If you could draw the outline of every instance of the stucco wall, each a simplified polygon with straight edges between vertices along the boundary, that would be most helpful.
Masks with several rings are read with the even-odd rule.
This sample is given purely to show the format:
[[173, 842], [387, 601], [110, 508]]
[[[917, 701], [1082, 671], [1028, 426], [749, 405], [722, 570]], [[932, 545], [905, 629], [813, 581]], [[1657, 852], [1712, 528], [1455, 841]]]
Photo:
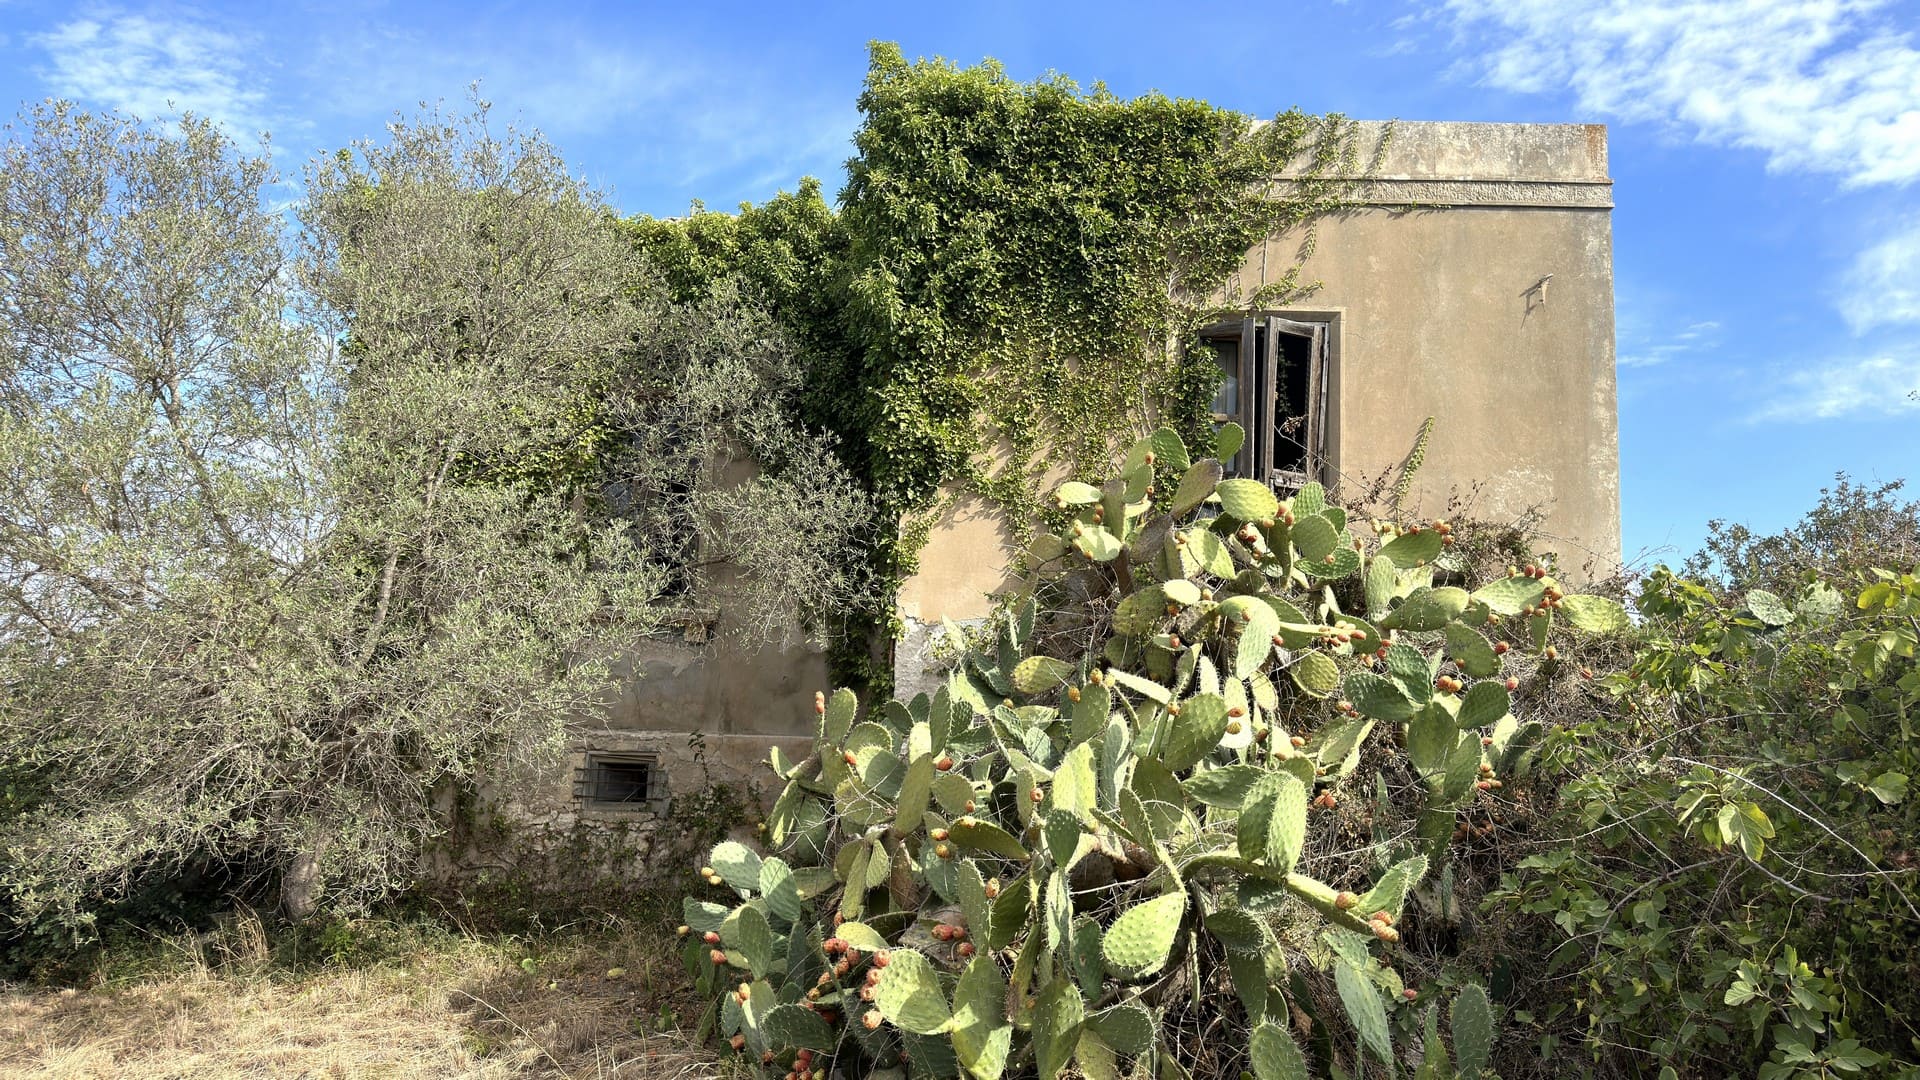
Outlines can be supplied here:
[[[1438, 513], [1453, 490], [1481, 486], [1471, 510], [1480, 517], [1510, 520], [1537, 506], [1546, 514], [1539, 531], [1576, 576], [1607, 573], [1620, 559], [1610, 208], [1605, 129], [1598, 125], [1534, 125], [1398, 123], [1365, 201], [1377, 204], [1319, 224], [1316, 246], [1303, 263], [1302, 280], [1321, 285], [1294, 313], [1330, 317], [1336, 326], [1329, 450], [1335, 481], [1368, 479], [1402, 461], [1426, 415], [1439, 416], [1415, 489], [1417, 512]], [[1276, 237], [1250, 253], [1242, 273], [1246, 286], [1291, 263], [1301, 250], [1301, 235]], [[1362, 145], [1378, 138], [1378, 125], [1365, 126]]]

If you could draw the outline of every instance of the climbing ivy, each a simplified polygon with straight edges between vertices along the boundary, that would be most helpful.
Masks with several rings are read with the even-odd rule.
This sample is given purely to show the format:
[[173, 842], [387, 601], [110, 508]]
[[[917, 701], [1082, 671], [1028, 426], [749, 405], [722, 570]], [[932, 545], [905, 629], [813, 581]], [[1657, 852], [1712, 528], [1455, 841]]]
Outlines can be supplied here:
[[[1297, 269], [1289, 268], [1257, 289], [1223, 292], [1253, 246], [1342, 203], [1357, 164], [1351, 124], [1292, 111], [1261, 125], [1234, 111], [1155, 94], [1124, 101], [1099, 85], [1087, 92], [1062, 75], [1017, 83], [996, 62], [963, 69], [939, 60], [908, 62], [893, 45], [876, 45], [860, 106], [864, 117], [843, 201], [843, 223], [850, 242], [845, 320], [862, 357], [876, 450], [871, 480], [883, 503], [905, 514], [927, 509], [941, 485], [956, 481], [1005, 505], [1017, 528], [1030, 520], [1040, 465], [1065, 464], [1077, 475], [1097, 476], [1110, 467], [1116, 447], [1162, 411], [1197, 412], [1213, 390], [1181, 362], [1189, 330], [1223, 307], [1257, 306], [1299, 291]], [[1277, 186], [1283, 170], [1302, 179]]]
[[[733, 216], [703, 210], [678, 220], [636, 219], [625, 227], [687, 293], [734, 275], [765, 295], [808, 359], [807, 421], [835, 432], [843, 457], [875, 495], [877, 569], [896, 582], [912, 571], [927, 528], [953, 494], [978, 493], [999, 506], [1018, 535], [1036, 519], [1041, 473], [1062, 467], [1080, 478], [1104, 474], [1121, 443], [1152, 425], [1200, 432], [1219, 374], [1186, 354], [1194, 329], [1222, 312], [1274, 305], [1307, 292], [1295, 264], [1249, 284], [1237, 276], [1250, 248], [1342, 206], [1363, 169], [1350, 122], [1290, 110], [1264, 122], [1199, 101], [1152, 94], [1129, 100], [1057, 75], [1020, 83], [993, 61], [963, 68], [942, 60], [908, 61], [894, 44], [875, 44], [860, 106], [863, 118], [837, 215], [814, 182]], [[890, 612], [857, 615], [881, 630]]]

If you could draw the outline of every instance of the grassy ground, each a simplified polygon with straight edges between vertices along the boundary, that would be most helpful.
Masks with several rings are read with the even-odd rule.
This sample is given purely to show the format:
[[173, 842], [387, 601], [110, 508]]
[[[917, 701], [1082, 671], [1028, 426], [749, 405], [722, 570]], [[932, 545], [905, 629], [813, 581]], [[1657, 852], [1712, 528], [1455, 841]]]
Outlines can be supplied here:
[[610, 920], [530, 934], [488, 936], [432, 923], [377, 920], [337, 926], [300, 943], [290, 964], [285, 941], [270, 942], [257, 920], [240, 917], [213, 934], [154, 942], [147, 948], [109, 953], [82, 987], [58, 989], [0, 984], [0, 1078], [508, 1077], [684, 1078], [728, 1076], [725, 1066], [691, 1042], [694, 1007], [670, 937], [659, 930]]

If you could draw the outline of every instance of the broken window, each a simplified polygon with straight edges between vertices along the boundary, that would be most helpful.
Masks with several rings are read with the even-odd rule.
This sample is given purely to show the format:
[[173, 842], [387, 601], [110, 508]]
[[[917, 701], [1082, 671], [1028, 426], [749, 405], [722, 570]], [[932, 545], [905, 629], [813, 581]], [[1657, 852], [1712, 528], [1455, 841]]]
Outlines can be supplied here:
[[1211, 408], [1216, 423], [1238, 422], [1248, 434], [1244, 445], [1225, 465], [1227, 475], [1262, 479], [1279, 490], [1296, 490], [1307, 482], [1322, 480], [1326, 441], [1328, 324], [1266, 315], [1210, 325], [1198, 336], [1224, 374]]
[[664, 772], [657, 758], [651, 755], [595, 752], [590, 750], [575, 777], [575, 799], [588, 809], [662, 811], [667, 797]]

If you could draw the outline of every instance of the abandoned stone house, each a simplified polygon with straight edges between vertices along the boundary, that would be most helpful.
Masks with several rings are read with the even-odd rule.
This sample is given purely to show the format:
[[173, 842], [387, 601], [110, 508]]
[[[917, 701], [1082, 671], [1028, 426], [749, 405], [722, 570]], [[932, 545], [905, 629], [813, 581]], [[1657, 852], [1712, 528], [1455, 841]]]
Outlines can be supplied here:
[[[1598, 125], [1399, 123], [1355, 211], [1322, 222], [1301, 279], [1321, 283], [1307, 306], [1249, 313], [1204, 331], [1228, 377], [1214, 408], [1241, 421], [1251, 438], [1231, 467], [1287, 487], [1315, 478], [1331, 485], [1379, 474], [1404, 458], [1425, 417], [1444, 410], [1447, 422], [1433, 431], [1414, 494], [1416, 512], [1439, 510], [1453, 491], [1478, 484], [1475, 512], [1493, 520], [1542, 511], [1539, 530], [1570, 567], [1600, 574], [1618, 564], [1620, 545], [1609, 176], [1605, 127]], [[814, 722], [812, 693], [830, 685], [825, 655], [796, 643], [744, 653], [720, 628], [709, 642], [647, 641], [633, 652], [633, 675], [613, 708], [591, 721], [562, 773], [511, 795], [510, 815], [549, 836], [618, 835], [618, 858], [645, 860], [651, 832], [682, 796], [718, 782], [766, 787], [769, 747], [803, 757]], [[904, 695], [929, 684], [928, 647], [944, 618], [963, 622], [987, 615], [993, 593], [1009, 584], [1010, 532], [988, 503], [962, 497], [937, 525], [896, 602], [905, 634], [893, 645], [896, 680]], [[1279, 234], [1246, 254], [1242, 285], [1254, 287], [1293, 262], [1301, 237]], [[1305, 413], [1279, 417], [1267, 404], [1279, 398]], [[1377, 140], [1379, 125], [1362, 125], [1363, 146]]]

